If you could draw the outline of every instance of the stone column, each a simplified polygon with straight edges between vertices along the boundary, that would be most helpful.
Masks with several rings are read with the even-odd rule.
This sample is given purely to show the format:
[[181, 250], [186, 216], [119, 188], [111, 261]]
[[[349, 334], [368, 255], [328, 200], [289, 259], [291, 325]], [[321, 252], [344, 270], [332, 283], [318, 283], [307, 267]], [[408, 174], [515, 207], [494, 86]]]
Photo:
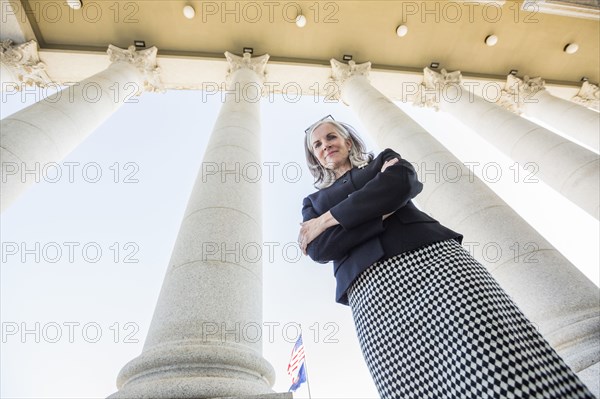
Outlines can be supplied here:
[[600, 159], [598, 155], [532, 122], [518, 116], [498, 105], [487, 101], [463, 88], [460, 84], [462, 79], [459, 71], [438, 73], [426, 67], [421, 92], [416, 104], [430, 104], [450, 113], [512, 159], [523, 164], [533, 162], [538, 170], [536, 176], [598, 220], [600, 211]]
[[596, 111], [600, 111], [600, 86], [584, 81], [580, 90], [571, 100], [572, 101], [579, 104], [592, 109]]
[[23, 191], [35, 181], [35, 174], [43, 173], [44, 167], [52, 162], [58, 162], [68, 154], [125, 102], [135, 95], [147, 90], [156, 90], [159, 86], [158, 69], [155, 64], [157, 51], [155, 47], [137, 52], [134, 47], [124, 50], [111, 45], [107, 51], [112, 63], [107, 69], [85, 80], [67, 88], [2, 120], [0, 124], [1, 133], [0, 161], [2, 168], [2, 181], [0, 201], [3, 212]]
[[556, 97], [546, 91], [544, 80], [539, 77], [533, 78], [525, 76], [523, 80], [509, 74], [499, 104], [517, 114], [523, 114], [539, 119], [555, 129], [573, 138], [590, 147], [595, 151], [599, 152], [600, 130], [600, 113], [570, 101]]
[[0, 91], [3, 91], [10, 87], [19, 90], [23, 84], [30, 86], [38, 86], [43, 87], [50, 83], [50, 79], [45, 70], [47, 66], [39, 60], [37, 42], [33, 40], [16, 46], [10, 39], [0, 42]]
[[[357, 65], [352, 62], [348, 65], [332, 60], [333, 76], [340, 86], [342, 99], [357, 115], [381, 148], [393, 148], [415, 165], [425, 189], [416, 199], [422, 208], [446, 225], [464, 234], [464, 244], [469, 243], [477, 259], [484, 264], [529, 318], [538, 325], [542, 333], [573, 369], [578, 372], [597, 366], [600, 359], [599, 293], [597, 287], [590, 281], [480, 180], [473, 176], [463, 164], [425, 130], [370, 84], [367, 78], [371, 63]], [[446, 168], [456, 171], [449, 179], [439, 175], [432, 179], [429, 171]], [[499, 255], [491, 262], [481, 255], [485, 246], [496, 249]]]
[[260, 97], [268, 55], [252, 59], [248, 53], [242, 58], [225, 52], [229, 64], [228, 93], [213, 130], [175, 245], [142, 354], [124, 367], [117, 378], [119, 391], [110, 398], [206, 398], [268, 394], [274, 382], [274, 370], [262, 356], [262, 261], [256, 255], [257, 246], [262, 247], [261, 184], [241, 179], [239, 174], [246, 166], [261, 165], [260, 126]]

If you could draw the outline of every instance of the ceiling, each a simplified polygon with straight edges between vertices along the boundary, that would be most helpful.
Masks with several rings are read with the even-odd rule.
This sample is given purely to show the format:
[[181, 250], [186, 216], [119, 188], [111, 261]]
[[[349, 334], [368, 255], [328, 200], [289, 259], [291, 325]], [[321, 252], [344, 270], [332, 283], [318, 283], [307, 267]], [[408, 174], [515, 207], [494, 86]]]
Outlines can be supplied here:
[[[440, 62], [440, 68], [462, 71], [473, 76], [506, 76], [510, 70], [517, 69], [519, 75], [541, 76], [548, 81], [578, 84], [583, 76], [598, 83], [600, 71], [600, 24], [598, 19], [576, 18], [542, 13], [534, 7], [522, 8], [522, 1], [471, 2], [448, 1], [208, 1], [148, 0], [144, 1], [112, 0], [83, 1], [83, 9], [73, 11], [62, 1], [21, 0], [41, 49], [89, 50], [105, 52], [109, 43], [123, 48], [132, 45], [134, 40], [144, 40], [147, 46], [156, 46], [161, 54], [223, 58], [224, 50], [240, 54], [243, 47], [253, 47], [255, 56], [269, 52], [273, 61], [300, 63], [328, 64], [332, 57], [339, 59], [349, 53], [357, 63], [372, 61], [374, 68], [394, 70], [421, 70], [432, 62]], [[303, 29], [293, 22], [300, 8], [309, 21]], [[195, 19], [184, 18], [182, 10], [185, 5], [192, 5], [196, 11]], [[563, 51], [565, 45], [573, 42], [579, 44], [579, 51], [571, 56]], [[490, 33], [499, 36], [498, 45], [487, 47], [483, 41]], [[580, 0], [560, 3], [579, 3], [586, 7], [598, 8], [598, 0]], [[410, 30], [405, 37], [397, 37], [395, 30], [403, 22]]]

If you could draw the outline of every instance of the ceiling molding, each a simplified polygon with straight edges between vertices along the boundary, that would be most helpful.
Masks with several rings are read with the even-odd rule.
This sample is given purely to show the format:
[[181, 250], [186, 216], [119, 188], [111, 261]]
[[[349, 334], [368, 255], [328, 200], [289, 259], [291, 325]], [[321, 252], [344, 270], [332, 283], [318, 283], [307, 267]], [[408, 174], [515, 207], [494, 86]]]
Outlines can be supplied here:
[[521, 7], [523, 11], [536, 12], [563, 16], [568, 17], [587, 19], [596, 20], [600, 20], [600, 7], [589, 4], [591, 2], [575, 1], [565, 1], [543, 0], [525, 0]]
[[454, 0], [455, 2], [470, 3], [483, 3], [485, 4], [490, 3], [494, 4], [499, 7], [502, 7], [506, 2], [506, 0]]
[[[40, 47], [45, 50], [89, 52], [105, 52], [108, 44], [127, 49], [135, 40], [144, 40], [149, 47], [157, 46], [160, 56], [213, 58], [220, 59], [224, 51], [241, 52], [243, 47], [253, 47], [257, 54], [269, 53], [274, 60], [296, 64], [328, 65], [329, 58], [351, 54], [356, 62], [369, 62], [386, 70], [420, 70], [434, 61], [447, 70], [469, 71], [486, 76], [504, 76], [514, 68], [523, 75], [542, 76], [547, 80], [578, 83], [583, 76], [598, 82], [599, 72], [597, 67], [600, 42], [597, 36], [597, 21], [520, 11], [523, 1], [443, 0], [414, 2], [407, 0], [373, 0], [366, 6], [364, 1], [353, 0], [336, 2], [337, 8], [326, 8], [325, 3], [303, 0], [288, 3], [301, 5], [310, 16], [308, 25], [301, 29], [286, 19], [281, 6], [273, 12], [263, 8], [262, 18], [257, 21], [245, 14], [242, 6], [228, 8], [221, 3], [213, 2], [222, 12], [202, 13], [203, 18], [188, 20], [182, 13], [183, 4], [175, 1], [130, 1], [117, 3], [106, 1], [85, 2], [79, 11], [70, 10], [64, 1], [26, 0], [0, 0], [17, 5], [30, 20]], [[410, 33], [400, 39], [395, 31], [400, 22], [409, 26]], [[562, 50], [569, 42], [580, 45], [577, 54], [567, 54]], [[485, 38], [490, 35], [498, 36], [498, 45], [486, 47]], [[155, 28], [168, 25], [168, 30]]]

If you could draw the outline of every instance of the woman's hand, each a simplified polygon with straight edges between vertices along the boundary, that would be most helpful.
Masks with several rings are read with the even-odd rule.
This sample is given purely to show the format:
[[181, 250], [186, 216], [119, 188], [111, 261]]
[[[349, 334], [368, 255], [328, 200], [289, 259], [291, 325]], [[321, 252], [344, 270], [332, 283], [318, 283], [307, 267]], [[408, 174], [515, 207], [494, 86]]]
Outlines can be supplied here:
[[400, 161], [396, 158], [394, 158], [385, 162], [382, 167], [381, 172], [384, 172], [387, 168], [387, 167], [391, 166], [395, 164]]
[[[298, 238], [298, 243], [304, 255], [307, 255], [307, 248], [310, 243], [328, 228], [340, 224], [332, 215], [329, 211], [319, 217], [308, 220], [300, 224], [301, 226]], [[385, 162], [382, 167], [381, 172], [384, 172], [389, 167], [399, 162], [399, 158], [394, 158]], [[382, 216], [383, 221], [395, 212], [392, 212]]]
[[319, 217], [308, 220], [300, 224], [301, 226], [298, 238], [298, 242], [304, 255], [307, 255], [307, 246], [324, 231], [328, 228], [339, 224], [337, 220], [332, 215], [329, 211]]
[[[399, 158], [394, 158], [385, 162], [383, 166], [382, 167], [381, 172], [384, 172], [388, 167], [393, 165], [400, 161], [397, 159]], [[392, 212], [382, 216], [382, 220], [384, 220], [386, 219], [394, 213], [395, 212]]]

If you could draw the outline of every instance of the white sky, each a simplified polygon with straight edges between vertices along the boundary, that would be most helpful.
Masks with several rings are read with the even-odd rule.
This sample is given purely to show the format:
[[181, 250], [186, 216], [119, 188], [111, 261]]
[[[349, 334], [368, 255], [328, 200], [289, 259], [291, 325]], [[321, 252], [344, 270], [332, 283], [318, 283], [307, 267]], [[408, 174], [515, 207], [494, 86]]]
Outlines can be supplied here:
[[[144, 94], [137, 104], [126, 104], [61, 163], [63, 176], [59, 183], [41, 182], [27, 192], [0, 217], [3, 252], [1, 275], [1, 313], [3, 337], [1, 351], [1, 396], [13, 398], [82, 398], [105, 397], [115, 391], [116, 376], [124, 364], [140, 354], [187, 201], [200, 166], [207, 141], [221, 105], [220, 94], [203, 100], [200, 92], [180, 91], [161, 94]], [[263, 251], [264, 289], [264, 322], [274, 326], [272, 339], [263, 331], [263, 353], [278, 373], [274, 391], [286, 392], [291, 382], [285, 372], [296, 333], [292, 323], [303, 324], [311, 393], [314, 398], [374, 398], [378, 396], [359, 349], [349, 308], [335, 303], [332, 266], [316, 264], [304, 257], [296, 262], [292, 248], [286, 256], [280, 248], [296, 241], [302, 198], [315, 190], [305, 165], [302, 144], [305, 127], [328, 114], [354, 125], [369, 140], [364, 128], [345, 105], [324, 103], [322, 98], [306, 97], [295, 103], [277, 98], [275, 102], [262, 101], [263, 162], [280, 162], [271, 182], [263, 169], [263, 241], [278, 244], [272, 260]], [[598, 285], [598, 222], [541, 184], [514, 183], [509, 161], [455, 120], [442, 114], [402, 105], [463, 161], [498, 162], [504, 174], [499, 182], [488, 184], [594, 282]], [[4, 253], [10, 243], [24, 243], [30, 250], [38, 243], [49, 250], [38, 262], [29, 254], [23, 263], [21, 256]], [[31, 103], [16, 95], [2, 99], [2, 118]], [[102, 257], [94, 264], [83, 257], [81, 248], [90, 242], [102, 249]], [[83, 165], [91, 166], [86, 177], [94, 177], [94, 163], [98, 164], [103, 175], [98, 183], [87, 183], [82, 174]], [[297, 163], [302, 167], [302, 179], [291, 184], [296, 167], [284, 179], [283, 165]], [[73, 183], [69, 183], [67, 162], [79, 162]], [[71, 263], [65, 242], [79, 243]], [[59, 260], [53, 264], [53, 242], [64, 250]], [[23, 327], [33, 330], [38, 322], [40, 332], [37, 343], [35, 334], [22, 334]], [[133, 171], [138, 183], [123, 183], [127, 175]], [[115, 184], [114, 166], [117, 161], [121, 172]], [[308, 397], [305, 384], [295, 397]], [[123, 257], [128, 254], [139, 263], [125, 263]], [[69, 325], [73, 325], [73, 342], [69, 342]], [[118, 243], [120, 259], [116, 260], [114, 243]], [[95, 332], [98, 327], [102, 334], [94, 344]], [[6, 334], [15, 327], [20, 330], [14, 335]], [[56, 339], [57, 325], [63, 335]]]

